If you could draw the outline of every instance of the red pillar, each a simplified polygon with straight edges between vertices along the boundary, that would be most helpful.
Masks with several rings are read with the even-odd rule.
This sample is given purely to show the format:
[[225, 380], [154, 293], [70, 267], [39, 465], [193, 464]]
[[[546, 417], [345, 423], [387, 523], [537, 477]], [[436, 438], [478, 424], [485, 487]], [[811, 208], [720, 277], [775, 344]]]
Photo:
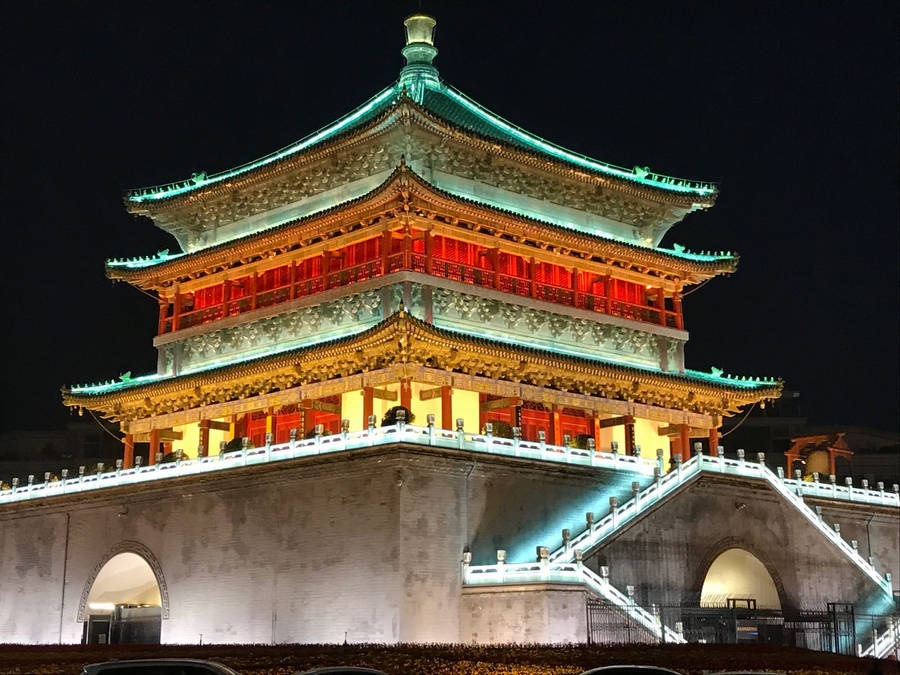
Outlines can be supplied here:
[[123, 468], [132, 468], [134, 464], [134, 439], [133, 434], [129, 433], [123, 438], [124, 445]]
[[686, 462], [691, 456], [691, 452], [689, 431], [689, 427], [686, 423], [679, 425], [679, 443], [681, 447], [682, 459]]
[[331, 251], [325, 250], [322, 255], [322, 264], [321, 271], [322, 289], [323, 291], [328, 289], [328, 275], [330, 270], [331, 260]]
[[709, 428], [709, 454], [714, 457], [717, 453], [717, 449], [719, 442], [719, 432], [717, 427]]
[[452, 410], [452, 388], [449, 386], [441, 386], [441, 428], [449, 430], [455, 429]]
[[411, 391], [411, 382], [409, 378], [402, 378], [400, 381], [400, 405], [404, 407], [408, 410], [411, 410], [411, 400], [412, 396]]
[[682, 300], [680, 291], [677, 290], [673, 295], [673, 309], [675, 313], [676, 323], [676, 327], [683, 330], [684, 326], [682, 311]]
[[181, 306], [182, 295], [176, 292], [173, 301], [173, 313], [171, 326], [171, 330], [175, 331], [179, 329], [179, 321]]
[[533, 298], [537, 297], [536, 280], [536, 262], [534, 256], [529, 259], [528, 271], [530, 283], [530, 296]]
[[799, 457], [795, 454], [790, 452], [786, 452], [786, 470], [785, 472], [788, 477], [793, 477], [793, 464]]
[[636, 443], [635, 442], [635, 423], [632, 415], [625, 416], [624, 428], [625, 450], [625, 454], [634, 456]]
[[829, 449], [829, 471], [830, 475], [836, 475], [836, 456], [834, 452]]
[[562, 445], [562, 437], [560, 419], [560, 413], [557, 405], [553, 404], [549, 415], [550, 434], [549, 435], [548, 442], [554, 445]]
[[250, 283], [251, 283], [250, 295], [251, 299], [251, 310], [255, 310], [258, 306], [257, 302], [258, 282], [258, 272], [254, 271], [252, 275]]
[[159, 451], [159, 429], [151, 429], [150, 433], [148, 465], [154, 465], [156, 462], [156, 455]]
[[657, 305], [659, 312], [659, 323], [663, 326], [667, 326], [666, 316], [665, 293], [665, 289], [661, 287], [657, 289], [658, 294], [657, 301]]
[[388, 274], [389, 270], [390, 260], [389, 261], [392, 245], [392, 232], [385, 230], [382, 235], [381, 247], [382, 261], [382, 275]]
[[231, 293], [231, 287], [232, 283], [231, 280], [226, 279], [223, 283], [222, 298], [222, 310], [221, 314], [223, 318], [229, 316], [229, 304]]
[[601, 451], [601, 435], [600, 418], [598, 413], [594, 411], [593, 416], [593, 435], [595, 447], [597, 451]]
[[431, 275], [432, 271], [433, 245], [433, 238], [430, 230], [424, 233], [425, 263], [425, 273]]
[[[363, 428], [367, 428], [368, 424], [368, 420], [371, 415], [373, 415], [374, 407], [374, 387], [363, 387], [363, 418], [362, 422]], [[376, 426], [378, 421], [376, 419]]]
[[499, 290], [501, 285], [500, 272], [500, 252], [498, 248], [492, 248], [489, 253], [489, 257], [494, 273], [493, 284], [493, 288]]
[[404, 226], [403, 237], [403, 269], [407, 270], [411, 269], [412, 235], [411, 234], [409, 225], [408, 224]]
[[168, 301], [161, 296], [158, 301], [159, 303], [159, 311], [158, 334], [159, 336], [166, 332], [166, 316], [168, 312]]
[[210, 421], [206, 419], [199, 421], [199, 442], [202, 449], [198, 449], [198, 456], [209, 456]]
[[289, 300], [292, 300], [296, 298], [297, 267], [297, 261], [295, 260], [290, 263], [290, 281], [289, 296]]

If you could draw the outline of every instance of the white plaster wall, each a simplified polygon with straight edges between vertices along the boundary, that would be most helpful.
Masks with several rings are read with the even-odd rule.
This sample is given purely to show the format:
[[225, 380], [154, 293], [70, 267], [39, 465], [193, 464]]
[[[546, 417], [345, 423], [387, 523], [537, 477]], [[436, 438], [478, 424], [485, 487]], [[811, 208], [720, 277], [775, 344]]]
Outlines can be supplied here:
[[[65, 556], [67, 515], [61, 512], [44, 512], [30, 514], [0, 523], [0, 643], [43, 643], [58, 642], [60, 634], [60, 608], [62, 600], [62, 583]], [[79, 627], [78, 640], [82, 636]]]
[[587, 641], [586, 602], [588, 594], [582, 586], [576, 585], [539, 583], [510, 586], [469, 587], [464, 590], [461, 603], [460, 637], [462, 642], [479, 644], [534, 643], [547, 643], [561, 644], [583, 643]]
[[[553, 467], [522, 460], [473, 456], [465, 452], [375, 450], [236, 470], [213, 476], [166, 480], [156, 485], [106, 490], [15, 509], [0, 507], [0, 642], [78, 643], [83, 629], [77, 618], [79, 603], [93, 569], [121, 542], [140, 542], [159, 562], [169, 600], [169, 618], [163, 621], [162, 641], [172, 643], [225, 642], [343, 642], [349, 642], [459, 641], [461, 558], [467, 546], [489, 558], [496, 548], [520, 540], [526, 543], [523, 555], [531, 556], [534, 527], [554, 532], [586, 503], [604, 502], [610, 490], [627, 491], [633, 474], [618, 475], [583, 467]], [[68, 561], [64, 591], [62, 573], [67, 517], [69, 521]], [[538, 493], [547, 503], [534, 502]]]

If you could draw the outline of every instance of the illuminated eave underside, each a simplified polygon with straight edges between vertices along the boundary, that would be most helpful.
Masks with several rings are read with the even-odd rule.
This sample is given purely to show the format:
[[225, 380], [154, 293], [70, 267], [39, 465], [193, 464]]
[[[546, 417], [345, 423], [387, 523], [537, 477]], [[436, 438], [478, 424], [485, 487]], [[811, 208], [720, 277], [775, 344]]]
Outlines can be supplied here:
[[571, 229], [453, 194], [432, 185], [408, 167], [401, 167], [378, 187], [364, 195], [313, 214], [191, 253], [173, 254], [163, 251], [152, 257], [106, 261], [107, 274], [110, 278], [124, 280], [137, 285], [152, 285], [175, 279], [182, 275], [194, 275], [198, 269], [229, 266], [235, 261], [268, 252], [267, 245], [282, 249], [285, 244], [275, 245], [277, 238], [290, 230], [314, 224], [347, 210], [368, 203], [396, 199], [408, 185], [418, 189], [424, 199], [441, 202], [443, 207], [474, 207], [484, 217], [501, 218], [541, 228], [541, 233], [554, 235], [541, 238], [552, 243], [561, 242], [564, 247], [603, 248], [597, 254], [658, 266], [687, 280], [690, 274], [711, 275], [735, 272], [738, 258], [729, 252], [711, 253], [694, 253], [678, 248], [674, 249], [652, 248], [602, 235]]
[[101, 411], [105, 415], [119, 418], [127, 407], [141, 406], [155, 397], [171, 398], [198, 397], [199, 402], [206, 393], [244, 382], [243, 394], [249, 396], [246, 381], [255, 377], [266, 391], [365, 372], [389, 364], [410, 363], [474, 374], [493, 372], [492, 377], [564, 390], [580, 386], [587, 393], [596, 393], [592, 387], [600, 387], [618, 397], [654, 405], [678, 405], [677, 398], [687, 408], [702, 406], [719, 415], [747, 404], [780, 396], [781, 383], [773, 379], [727, 377], [720, 372], [706, 373], [691, 371], [681, 374], [573, 355], [561, 350], [542, 349], [431, 326], [401, 311], [366, 331], [257, 358], [232, 361], [176, 376], [152, 375], [62, 389], [64, 405]]
[[710, 182], [687, 180], [647, 171], [639, 167], [628, 169], [599, 161], [563, 148], [526, 131], [496, 115], [455, 89], [441, 82], [430, 86], [430, 90], [438, 93], [455, 105], [462, 113], [482, 121], [485, 125], [478, 129], [464, 126], [459, 119], [455, 121], [411, 100], [399, 83], [391, 85], [351, 112], [312, 134], [276, 152], [234, 168], [211, 175], [199, 174], [187, 180], [169, 184], [133, 190], [126, 194], [126, 203], [141, 210], [152, 210], [155, 205], [167, 204], [187, 196], [201, 196], [231, 180], [264, 170], [345, 134], [378, 125], [402, 103], [406, 103], [464, 133], [492, 143], [500, 143], [512, 149], [526, 151], [552, 161], [557, 161], [602, 177], [616, 179], [624, 184], [649, 188], [660, 198], [665, 199], [666, 195], [707, 207], [714, 202], [718, 186]]

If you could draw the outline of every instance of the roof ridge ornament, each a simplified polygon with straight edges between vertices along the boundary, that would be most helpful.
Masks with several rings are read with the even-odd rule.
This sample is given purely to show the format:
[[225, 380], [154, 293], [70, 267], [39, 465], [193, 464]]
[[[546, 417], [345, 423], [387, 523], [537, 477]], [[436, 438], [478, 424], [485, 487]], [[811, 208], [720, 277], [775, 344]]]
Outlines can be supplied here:
[[422, 104], [426, 87], [431, 86], [439, 86], [440, 82], [437, 69], [432, 63], [438, 52], [434, 44], [434, 29], [437, 21], [431, 16], [421, 13], [417, 13], [407, 17], [404, 21], [406, 36], [406, 43], [401, 52], [406, 60], [406, 64], [401, 71], [399, 81], [401, 85], [407, 88], [409, 96], [417, 103]]

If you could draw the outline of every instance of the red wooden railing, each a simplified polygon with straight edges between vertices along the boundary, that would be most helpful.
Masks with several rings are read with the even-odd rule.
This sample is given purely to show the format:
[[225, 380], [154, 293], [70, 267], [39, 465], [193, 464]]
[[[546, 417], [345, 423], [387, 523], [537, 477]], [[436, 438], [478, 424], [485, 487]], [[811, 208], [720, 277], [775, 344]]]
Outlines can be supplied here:
[[[224, 299], [211, 306], [194, 308], [193, 304], [199, 295], [177, 295], [173, 303], [161, 303], [159, 334], [172, 332], [341, 287], [404, 270], [410, 270], [437, 277], [547, 302], [674, 328], [683, 328], [680, 298], [672, 298], [671, 308], [657, 304], [633, 302], [596, 292], [598, 286], [609, 289], [609, 284], [596, 282], [588, 284], [594, 291], [580, 290], [575, 282], [565, 286], [533, 278], [507, 274], [476, 264], [469, 264], [443, 257], [432, 249], [431, 255], [414, 250], [423, 247], [410, 245], [410, 237], [393, 241], [404, 245], [400, 251], [391, 250], [386, 254], [372, 248], [370, 259], [344, 266], [345, 257], [340, 251], [322, 256], [316, 266], [306, 265], [306, 278], [301, 278], [300, 268], [294, 262], [290, 275], [280, 274], [281, 283], [265, 289], [258, 288], [256, 274], [237, 285], [243, 297]], [[216, 298], [227, 296], [235, 292], [226, 283], [222, 292]], [[477, 261], [484, 265], [492, 264], [489, 257], [476, 256]], [[565, 272], [556, 276], [569, 275], [568, 268], [558, 267]], [[311, 269], [326, 271], [309, 276]], [[579, 272], [575, 271], [569, 276], [576, 280]], [[528, 269], [528, 264], [518, 267]]]

